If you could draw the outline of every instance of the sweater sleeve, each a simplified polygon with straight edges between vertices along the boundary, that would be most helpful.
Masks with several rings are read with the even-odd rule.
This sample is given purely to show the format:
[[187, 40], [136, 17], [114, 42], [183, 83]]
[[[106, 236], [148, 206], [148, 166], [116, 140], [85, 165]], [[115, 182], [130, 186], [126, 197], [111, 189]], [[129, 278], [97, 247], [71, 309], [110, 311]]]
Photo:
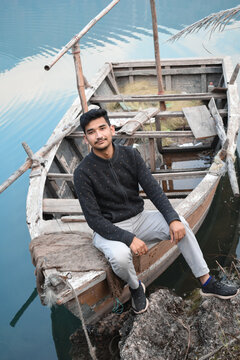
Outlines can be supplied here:
[[128, 246], [130, 246], [135, 235], [134, 234], [115, 225], [110, 221], [108, 219], [104, 218], [102, 214], [93, 190], [92, 184], [90, 179], [84, 172], [77, 168], [74, 173], [74, 184], [75, 188], [83, 213], [88, 224], [91, 229], [106, 239], [111, 240], [120, 241], [124, 243]]
[[155, 206], [163, 215], [168, 224], [175, 220], [180, 220], [179, 216], [172, 206], [169, 200], [164, 192], [161, 187], [156, 180], [152, 175], [150, 171], [147, 167], [139, 152], [135, 149], [135, 155], [137, 167], [138, 177], [139, 184], [140, 184], [144, 191]]

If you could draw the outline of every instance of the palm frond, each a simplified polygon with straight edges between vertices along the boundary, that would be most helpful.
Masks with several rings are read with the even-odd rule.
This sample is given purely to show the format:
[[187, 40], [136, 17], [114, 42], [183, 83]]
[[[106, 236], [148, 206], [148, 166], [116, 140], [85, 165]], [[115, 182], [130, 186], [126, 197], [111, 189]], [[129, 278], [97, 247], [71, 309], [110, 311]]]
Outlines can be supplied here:
[[234, 18], [238, 17], [240, 14], [239, 15], [240, 9], [240, 5], [237, 5], [239, 6], [230, 9], [219, 11], [221, 12], [215, 13], [214, 13], [200, 20], [185, 28], [170, 38], [168, 41], [173, 42], [177, 40], [183, 36], [185, 36], [194, 32], [197, 32], [202, 29], [206, 29], [211, 28], [211, 33], [217, 30], [222, 31], [223, 31], [226, 25]]

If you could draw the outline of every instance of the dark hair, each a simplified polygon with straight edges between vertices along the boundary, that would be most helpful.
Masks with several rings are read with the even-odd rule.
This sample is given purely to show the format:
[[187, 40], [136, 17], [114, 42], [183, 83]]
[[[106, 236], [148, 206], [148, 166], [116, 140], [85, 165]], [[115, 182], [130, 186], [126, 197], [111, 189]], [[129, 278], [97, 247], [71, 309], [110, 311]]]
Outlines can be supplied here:
[[82, 114], [80, 118], [80, 124], [85, 134], [85, 128], [88, 124], [91, 121], [97, 119], [103, 116], [109, 126], [111, 125], [109, 119], [108, 115], [106, 110], [104, 109], [98, 108], [100, 109], [94, 109], [90, 110], [87, 112]]

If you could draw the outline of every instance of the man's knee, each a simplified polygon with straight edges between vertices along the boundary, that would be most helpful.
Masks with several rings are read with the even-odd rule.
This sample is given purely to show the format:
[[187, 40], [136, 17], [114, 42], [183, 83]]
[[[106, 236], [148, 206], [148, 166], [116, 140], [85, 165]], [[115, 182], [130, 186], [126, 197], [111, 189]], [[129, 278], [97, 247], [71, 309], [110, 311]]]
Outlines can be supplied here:
[[113, 250], [109, 253], [107, 257], [109, 262], [114, 266], [118, 266], [120, 268], [124, 268], [128, 267], [129, 262], [133, 261], [132, 260], [132, 257], [130, 248], [124, 244], [125, 246], [122, 247], [120, 251], [120, 249]]

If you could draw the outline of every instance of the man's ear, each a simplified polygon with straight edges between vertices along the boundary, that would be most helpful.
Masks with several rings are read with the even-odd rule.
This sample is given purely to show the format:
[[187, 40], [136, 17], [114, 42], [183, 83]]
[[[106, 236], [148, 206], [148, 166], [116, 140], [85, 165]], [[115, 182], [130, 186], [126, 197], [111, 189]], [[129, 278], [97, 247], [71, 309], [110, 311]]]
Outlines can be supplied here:
[[87, 139], [86, 135], [84, 135], [84, 141], [86, 144], [90, 144], [89, 143]]
[[115, 135], [115, 129], [114, 125], [110, 125], [110, 127], [112, 135]]

